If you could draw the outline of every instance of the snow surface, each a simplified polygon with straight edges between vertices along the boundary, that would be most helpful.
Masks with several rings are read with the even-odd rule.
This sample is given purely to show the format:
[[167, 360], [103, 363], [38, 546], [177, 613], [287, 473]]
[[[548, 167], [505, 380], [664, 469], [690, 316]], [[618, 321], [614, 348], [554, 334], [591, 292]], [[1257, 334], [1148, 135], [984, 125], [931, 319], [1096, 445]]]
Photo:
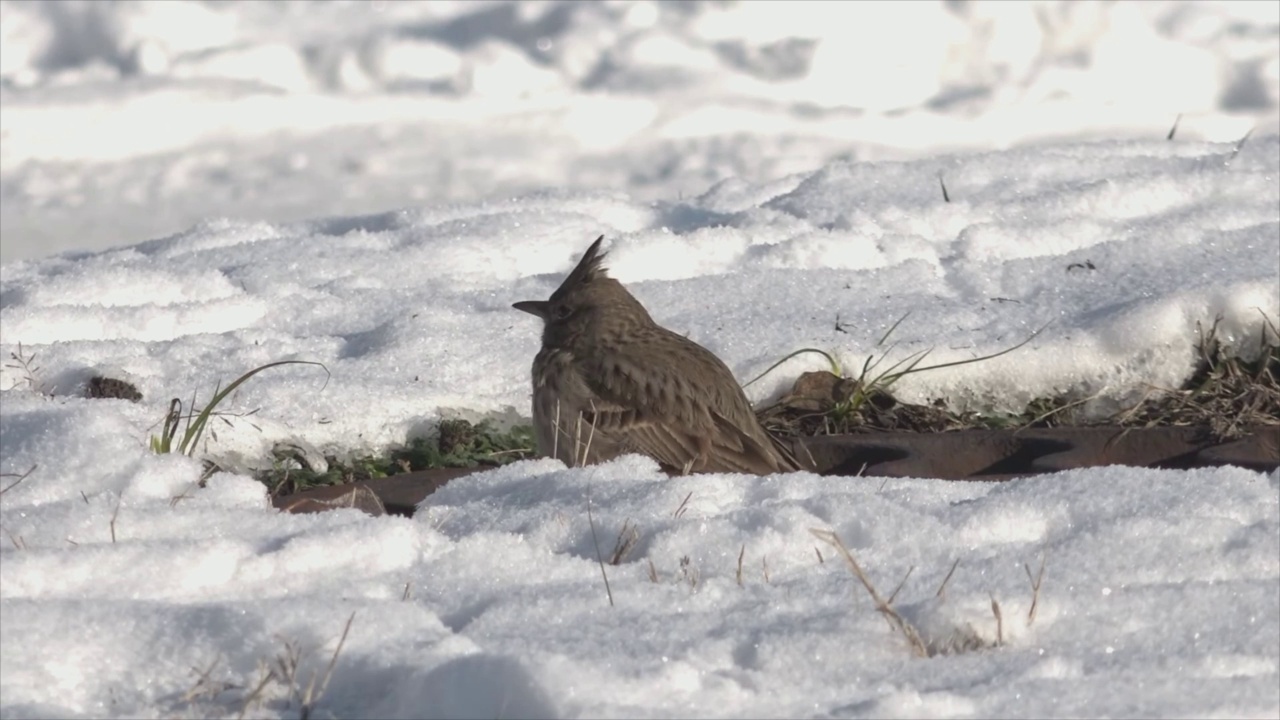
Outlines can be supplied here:
[[282, 222], [523, 194], [547, 187], [622, 191], [640, 201], [695, 196], [724, 178], [759, 182], [818, 169], [833, 159], [904, 160], [960, 150], [987, 151], [1049, 140], [1162, 138], [1180, 114], [1178, 138], [1233, 142], [1254, 126], [1275, 127], [1280, 96], [1280, 2], [743, 2], [347, 2], [319, 3], [71, 2], [0, 2], [0, 218], [4, 227], [2, 262], [62, 250], [120, 246], [177, 232], [211, 215]]
[[[583, 470], [532, 460], [455, 482], [431, 497], [414, 518], [276, 514], [253, 479], [225, 471], [198, 489], [199, 462], [147, 450], [171, 397], [202, 397], [256, 365], [291, 358], [326, 364], [271, 368], [242, 385], [225, 409], [256, 414], [221, 424], [202, 452], [230, 465], [259, 466], [276, 442], [302, 440], [337, 454], [381, 449], [428, 434], [442, 417], [528, 422], [528, 368], [539, 342], [537, 322], [509, 305], [547, 296], [593, 238], [604, 232], [611, 268], [662, 323], [716, 351], [744, 382], [799, 347], [824, 348], [855, 372], [898, 318], [888, 362], [931, 347], [931, 363], [995, 353], [1045, 328], [1028, 346], [996, 360], [913, 376], [897, 386], [902, 398], [977, 409], [1018, 409], [1035, 396], [1067, 394], [1104, 413], [1190, 375], [1197, 327], [1215, 321], [1229, 352], [1255, 353], [1265, 318], [1280, 319], [1280, 7], [1273, 3], [1007, 4], [771, 4], [535, 3], [25, 4], [0, 0], [0, 150], [4, 261], [0, 271], [0, 473], [33, 473], [0, 481], [0, 717], [234, 717], [279, 655], [301, 649], [300, 684], [323, 674], [349, 616], [355, 618], [312, 717], [1275, 717], [1280, 714], [1280, 473], [1093, 468], [993, 485], [908, 479], [712, 475], [669, 479], [639, 456]], [[1002, 606], [1002, 647], [914, 659], [840, 559], [811, 529], [836, 531], [885, 595], [914, 567], [895, 603], [935, 646], [996, 640], [992, 597]], [[133, 381], [145, 396], [139, 404], [78, 397], [96, 373]], [[819, 361], [803, 355], [748, 388], [753, 401], [772, 399]], [[298, 717], [298, 701], [269, 683], [245, 716]], [[601, 580], [587, 502], [603, 554], [633, 525], [638, 545]], [[1027, 571], [1048, 558], [1034, 623]], [[961, 562], [941, 599], [934, 593], [956, 558]], [[1174, 142], [1162, 139], [1176, 114], [1185, 113]]]

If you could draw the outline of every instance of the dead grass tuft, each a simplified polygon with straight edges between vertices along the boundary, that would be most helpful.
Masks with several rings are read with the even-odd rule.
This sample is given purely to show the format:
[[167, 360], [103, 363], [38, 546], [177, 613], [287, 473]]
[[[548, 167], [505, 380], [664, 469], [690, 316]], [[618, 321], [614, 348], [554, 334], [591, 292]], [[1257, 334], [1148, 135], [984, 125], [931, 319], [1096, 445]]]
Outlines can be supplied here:
[[1280, 426], [1280, 331], [1265, 314], [1261, 320], [1260, 345], [1250, 360], [1225, 351], [1218, 336], [1220, 317], [1207, 330], [1198, 325], [1197, 367], [1190, 379], [1179, 389], [1150, 388], [1140, 402], [1111, 416], [1098, 418], [1079, 412], [1098, 395], [1083, 397], [1064, 395], [1036, 398], [1019, 414], [1009, 415], [951, 411], [942, 399], [921, 405], [900, 402], [889, 394], [889, 386], [906, 372], [919, 372], [939, 367], [917, 367], [918, 357], [909, 358], [903, 371], [893, 368], [877, 377], [872, 361], [859, 377], [845, 377], [836, 372], [820, 371], [806, 372], [797, 379], [791, 391], [776, 402], [756, 412], [764, 426], [777, 435], [787, 437], [898, 431], [934, 433], [966, 429], [1042, 428], [1109, 425], [1136, 428], [1163, 426], [1203, 426], [1218, 440], [1236, 440], [1258, 426]]
[[[887, 599], [882, 597], [852, 553], [832, 530], [810, 529], [812, 535], [834, 548], [866, 590], [878, 612], [884, 616], [893, 630], [905, 639], [913, 656], [922, 657], [963, 653], [1003, 646], [1005, 642], [1004, 613], [994, 594], [990, 595], [990, 605], [995, 624], [995, 640], [989, 640], [966, 622], [964, 627], [954, 627], [953, 631], [937, 637], [928, 636], [894, 607], [893, 603], [915, 568], [911, 567]], [[1032, 600], [1027, 622], [1028, 628], [1034, 621], [1045, 564], [1043, 556], [1039, 573], [1033, 577], [1029, 566], [1024, 565], [1032, 587]], [[957, 558], [935, 592], [935, 598], [940, 600], [944, 597], [947, 586], [960, 563]]]
[[1264, 316], [1257, 356], [1249, 361], [1225, 352], [1218, 336], [1220, 317], [1206, 330], [1198, 324], [1197, 367], [1191, 378], [1178, 390], [1153, 389], [1136, 405], [1117, 414], [1113, 421], [1122, 426], [1140, 428], [1159, 426], [1204, 426], [1219, 440], [1232, 440], [1245, 436], [1250, 426], [1280, 426], [1280, 332], [1270, 320]]

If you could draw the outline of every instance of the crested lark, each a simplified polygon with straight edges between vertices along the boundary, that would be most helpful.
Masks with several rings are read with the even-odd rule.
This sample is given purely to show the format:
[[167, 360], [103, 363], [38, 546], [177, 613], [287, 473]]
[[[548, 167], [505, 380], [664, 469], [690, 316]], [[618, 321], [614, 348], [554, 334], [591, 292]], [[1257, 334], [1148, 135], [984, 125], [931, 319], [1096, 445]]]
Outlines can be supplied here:
[[549, 300], [516, 302], [512, 307], [538, 316], [544, 323], [542, 346], [532, 365], [533, 396], [532, 411], [539, 455], [557, 457], [571, 467], [599, 462], [627, 453], [640, 453], [656, 459], [669, 473], [740, 472], [763, 474], [798, 470], [798, 462], [759, 423], [739, 384], [725, 364], [707, 349], [655, 323], [642, 305], [602, 267], [601, 237], [596, 240]]

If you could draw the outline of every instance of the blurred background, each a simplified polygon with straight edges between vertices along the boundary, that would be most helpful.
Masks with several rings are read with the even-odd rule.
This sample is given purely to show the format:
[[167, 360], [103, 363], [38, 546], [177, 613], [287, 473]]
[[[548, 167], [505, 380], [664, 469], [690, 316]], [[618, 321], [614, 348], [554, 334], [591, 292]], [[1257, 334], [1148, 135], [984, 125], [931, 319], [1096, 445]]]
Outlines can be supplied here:
[[1160, 139], [1178, 122], [1176, 140], [1236, 141], [1247, 132], [1273, 133], [1280, 129], [1280, 2], [1015, 2], [976, 0], [869, 2], [448, 1], [252, 2], [237, 0], [0, 0], [0, 262], [130, 244], [174, 233], [213, 216], [281, 221], [465, 201], [492, 201], [534, 192], [615, 191], [643, 200], [671, 202], [705, 193], [719, 183], [760, 182], [817, 168], [834, 158], [881, 161], [1072, 140]]

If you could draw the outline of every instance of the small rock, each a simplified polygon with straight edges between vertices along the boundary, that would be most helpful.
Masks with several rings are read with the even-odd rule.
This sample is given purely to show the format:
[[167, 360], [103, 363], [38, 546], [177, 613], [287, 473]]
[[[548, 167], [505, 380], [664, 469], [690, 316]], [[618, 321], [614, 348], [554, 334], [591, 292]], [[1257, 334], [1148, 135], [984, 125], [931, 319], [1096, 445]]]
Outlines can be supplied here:
[[135, 402], [142, 400], [142, 395], [133, 384], [123, 380], [101, 376], [93, 376], [87, 383], [84, 395], [88, 398], [123, 399]]

